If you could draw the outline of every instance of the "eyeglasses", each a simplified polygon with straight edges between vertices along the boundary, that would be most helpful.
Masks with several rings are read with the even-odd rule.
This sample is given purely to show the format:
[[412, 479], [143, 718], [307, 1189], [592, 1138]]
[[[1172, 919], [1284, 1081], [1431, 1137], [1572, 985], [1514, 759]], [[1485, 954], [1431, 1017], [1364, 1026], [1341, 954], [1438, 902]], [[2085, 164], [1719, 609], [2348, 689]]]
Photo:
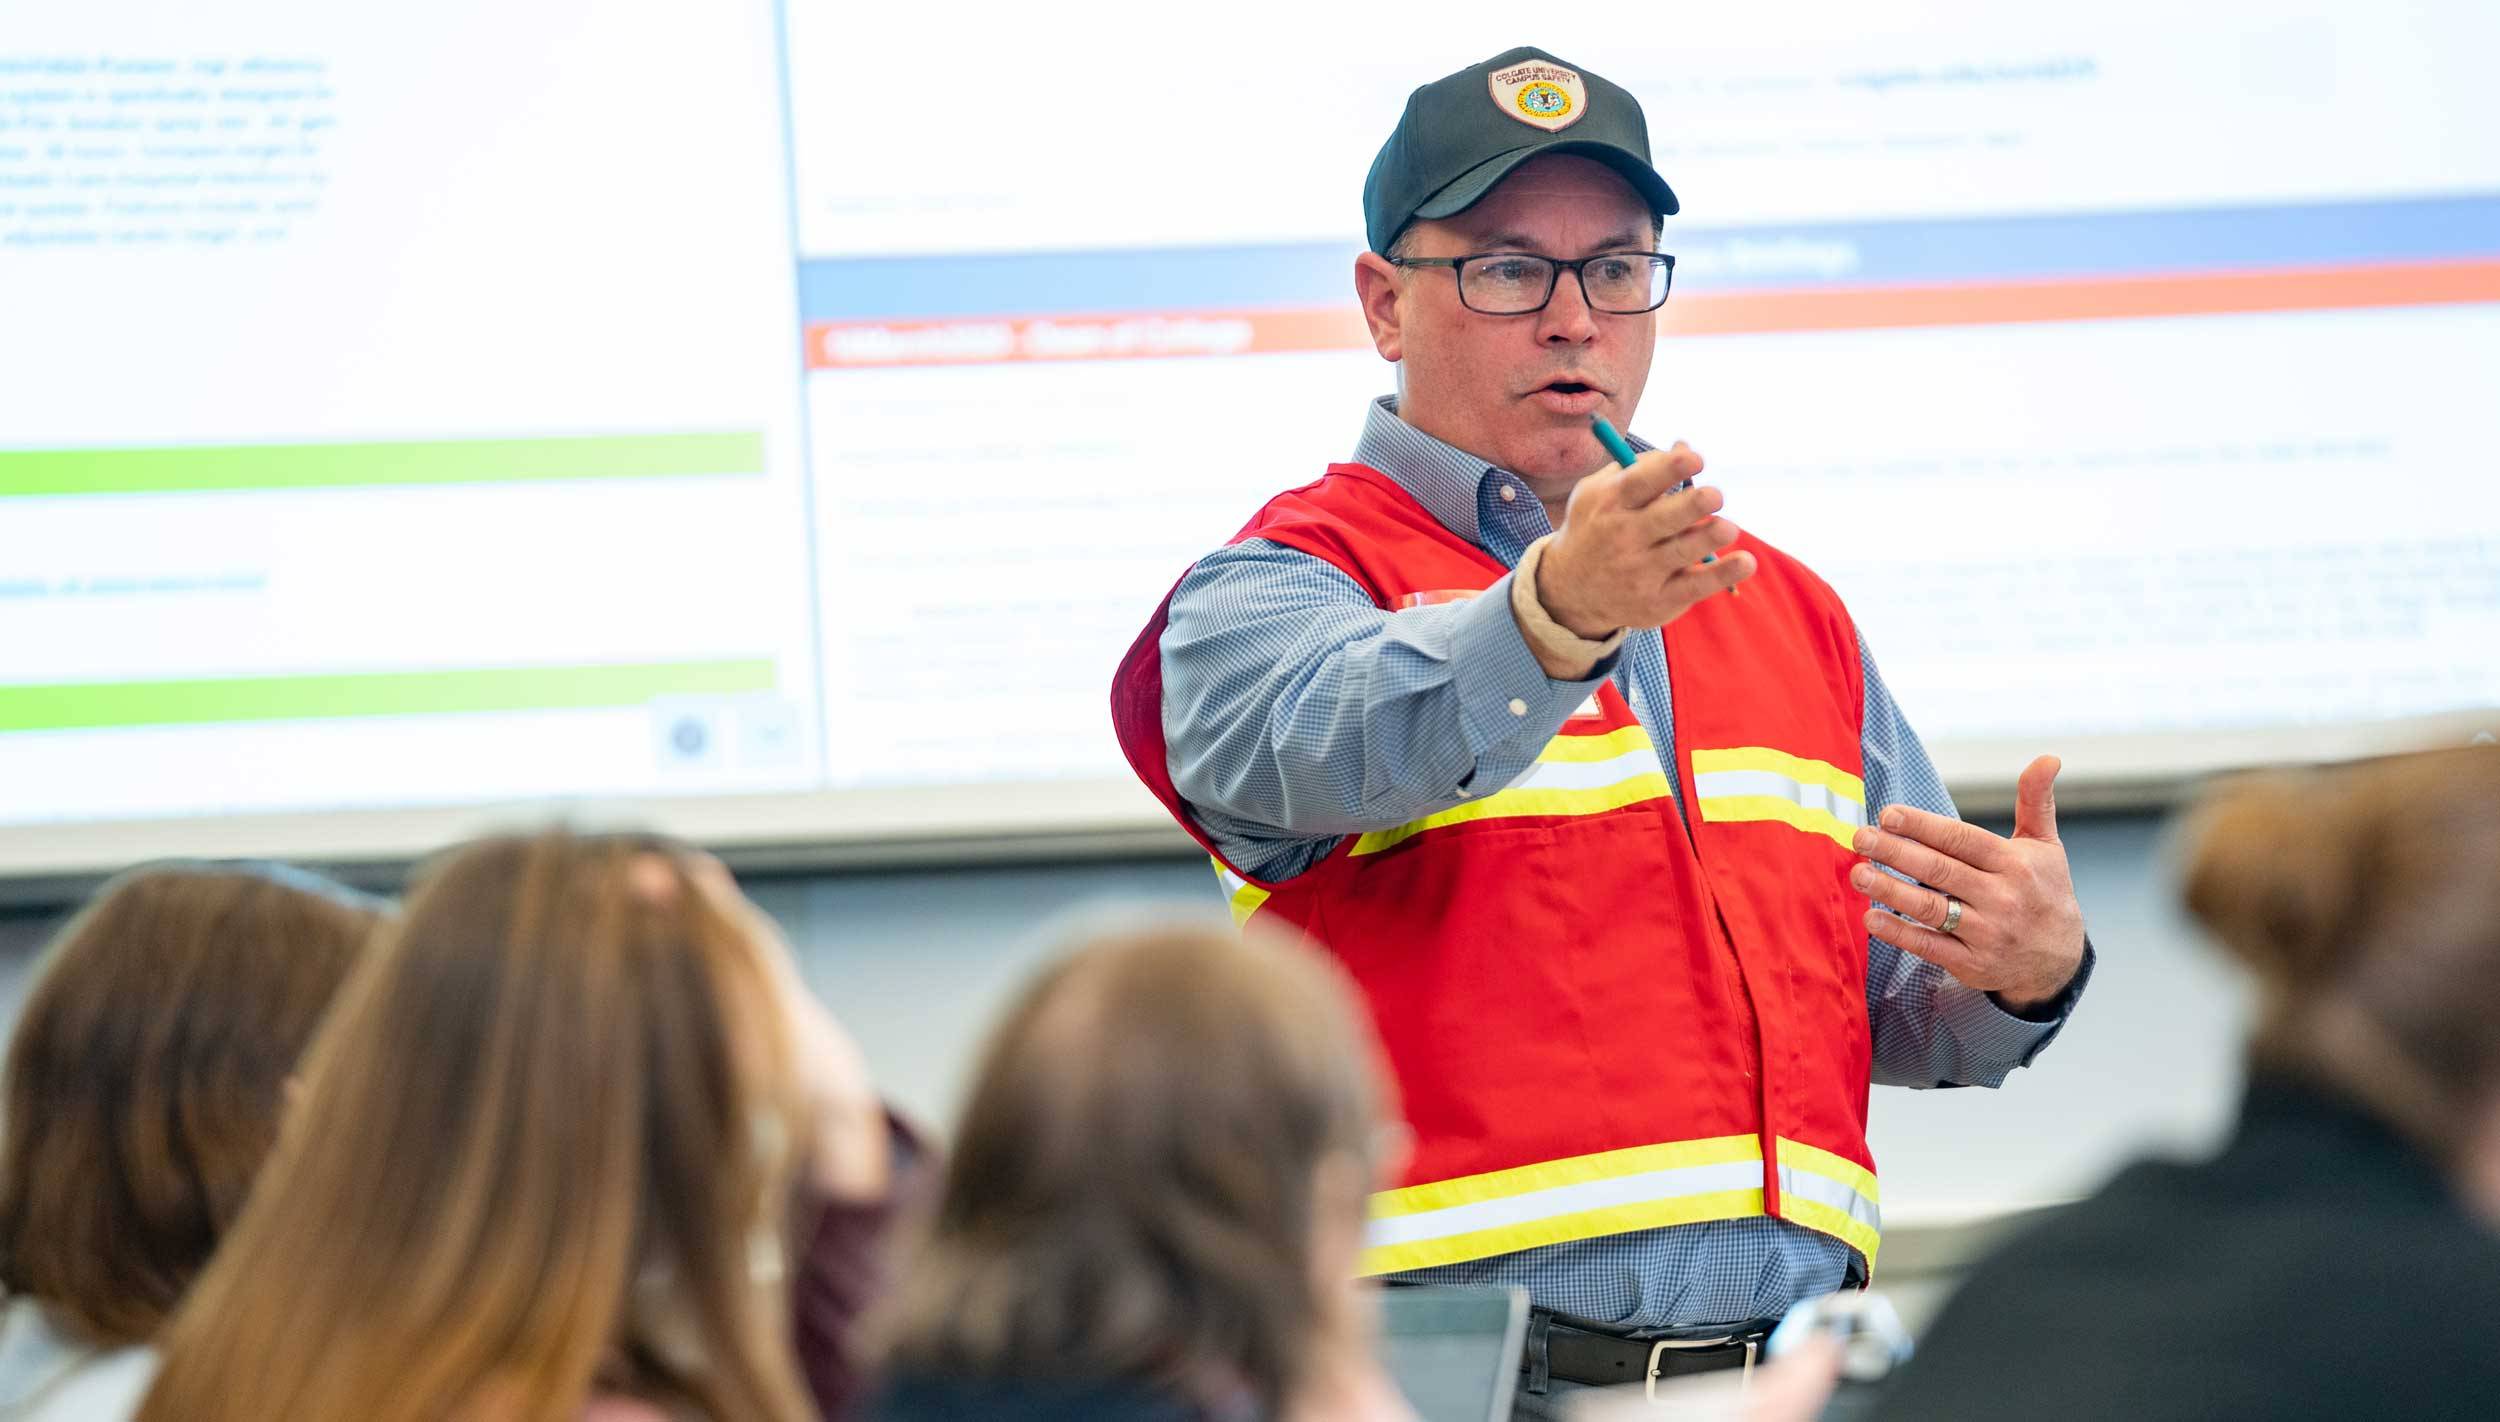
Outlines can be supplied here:
[[1607, 253], [1570, 262], [1520, 253], [1487, 253], [1448, 258], [1393, 258], [1394, 264], [1406, 267], [1447, 267], [1455, 270], [1461, 302], [1468, 310], [1491, 315], [1531, 314], [1548, 306], [1563, 270], [1573, 271], [1589, 308], [1606, 314], [1639, 314], [1657, 309], [1667, 300], [1675, 258], [1663, 253]]

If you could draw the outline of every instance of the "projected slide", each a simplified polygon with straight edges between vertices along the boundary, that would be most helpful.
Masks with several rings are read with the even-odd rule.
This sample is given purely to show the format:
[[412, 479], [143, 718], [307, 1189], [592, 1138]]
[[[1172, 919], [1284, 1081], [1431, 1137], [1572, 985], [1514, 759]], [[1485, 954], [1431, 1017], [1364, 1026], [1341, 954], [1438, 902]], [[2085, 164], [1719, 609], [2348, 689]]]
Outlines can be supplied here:
[[[643, 791], [806, 788], [821, 777], [786, 205], [769, 9], [652, 7], [626, 26], [607, 5], [450, 3], [381, 20], [311, 3], [100, 5], [18, 13], [0, 36], [0, 779], [0, 814], [15, 820], [413, 804]], [[654, 104], [655, 85], [701, 102]]]
[[[2500, 503], [2490, 451], [2500, 407], [2500, 106], [2467, 57], [2500, 38], [2488, 7], [2432, 6], [2395, 25], [2358, 6], [2120, 6], [2079, 13], [1932, 5], [1877, 20], [1835, 4], [1827, 24], [1688, 9], [1644, 40], [1562, 34], [1542, 43], [1603, 67], [1644, 99], [1658, 162], [1685, 200], [1664, 238], [1680, 265], [1638, 431], [1702, 448], [1740, 523], [1809, 560], [1847, 596], [1916, 722], [1940, 742], [2335, 723], [2500, 703]], [[794, 155], [822, 539], [870, 550], [851, 570], [881, 584], [918, 569], [919, 603], [883, 629], [894, 647], [945, 641], [965, 656], [863, 692], [899, 768], [964, 754], [942, 712], [997, 684], [1024, 688], [1028, 737], [1000, 746], [984, 773], [1113, 766], [1095, 683], [1177, 568], [1350, 445], [1366, 399], [1391, 385], [1353, 309], [1349, 268], [1361, 175], [1412, 81], [1483, 57], [1514, 11], [1478, 4], [1412, 33], [1395, 69], [1309, 40], [1332, 25], [1317, 5], [1229, 39], [1222, 59], [1172, 65], [1157, 30], [1019, 33], [970, 78], [983, 103], [936, 115], [946, 135], [994, 160], [930, 170], [915, 152], [854, 153], [840, 87], [808, 83], [851, 46], [901, 45], [916, 20], [792, 6]], [[990, 612], [1028, 595], [1048, 603], [1048, 619], [1002, 626]], [[833, 471], [898, 469], [915, 478], [839, 483]], [[951, 508], [940, 544], [900, 546]]]
[[2487, 5], [2113, 4], [2072, 12], [1969, 3], [1698, 8], [1632, 27], [1463, 0], [1385, 46], [1352, 43], [1346, 7], [1287, 0], [1212, 36], [1153, 6], [981, 15], [826, 1], [495, 5], [459, 0], [393, 15], [294, 0], [204, 6], [102, 0], [16, 12], [0, 35], [0, 873], [43, 849], [45, 826], [422, 809], [567, 798], [764, 807], [777, 837], [873, 835], [904, 805], [917, 832], [986, 829], [984, 796], [1027, 786], [1145, 824], [1102, 711], [1108, 669], [1173, 578], [1267, 498], [1349, 453], [1369, 399], [1393, 387], [1352, 305], [1363, 172], [1414, 84], [1524, 41], [1591, 65], [1635, 91], [1686, 211], [1666, 226], [1678, 273], [1636, 433], [1696, 444], [1747, 529], [1806, 558], [1849, 599], [1898, 695], [1949, 765], [1957, 749], [2201, 736], [2218, 764], [2239, 737], [2500, 705], [2500, 153], [2500, 12]]

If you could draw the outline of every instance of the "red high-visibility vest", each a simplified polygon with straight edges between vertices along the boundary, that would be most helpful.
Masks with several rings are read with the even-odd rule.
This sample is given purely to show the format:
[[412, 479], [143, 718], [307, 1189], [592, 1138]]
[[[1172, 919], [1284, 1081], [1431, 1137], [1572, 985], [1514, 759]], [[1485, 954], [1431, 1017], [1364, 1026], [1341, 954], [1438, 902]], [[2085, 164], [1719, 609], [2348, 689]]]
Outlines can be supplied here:
[[[1346, 837], [1315, 867], [1282, 882], [1263, 881], [1223, 861], [1172, 784], [1162, 730], [1160, 649], [1169, 596], [1123, 660], [1112, 691], [1115, 726], [1135, 771], [1215, 858], [1239, 918], [1288, 923], [1339, 956], [1366, 995], [1417, 1142], [1403, 1187], [1376, 1196], [1364, 1271], [1398, 1272], [1563, 1242], [1699, 1221], [1768, 1214], [1842, 1238], [1873, 1263], [1879, 1239], [1878, 1189], [1865, 1133], [1871, 1055], [1865, 993], [1867, 899], [1849, 887], [1851, 833], [1867, 820], [1862, 771], [1863, 676], [1854, 627], [1835, 593], [1799, 563], [1746, 535], [1738, 544], [1758, 559], [1741, 599], [1711, 598], [1665, 628], [1678, 751], [1673, 791], [1649, 734], [1609, 682], [1514, 782], [1404, 824]], [[1426, 595], [1488, 588], [1508, 571], [1495, 557], [1451, 532], [1385, 474], [1350, 463], [1272, 501], [1238, 534], [1298, 549], [1337, 566], [1391, 611]]]

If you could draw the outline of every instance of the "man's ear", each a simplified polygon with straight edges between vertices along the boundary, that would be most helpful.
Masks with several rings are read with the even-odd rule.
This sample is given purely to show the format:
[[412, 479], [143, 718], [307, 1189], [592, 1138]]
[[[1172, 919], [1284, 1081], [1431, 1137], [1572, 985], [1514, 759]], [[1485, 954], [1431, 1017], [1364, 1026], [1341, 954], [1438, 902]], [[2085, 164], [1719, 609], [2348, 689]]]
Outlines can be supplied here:
[[1394, 363], [1402, 359], [1402, 315], [1400, 304], [1405, 285], [1403, 272], [1378, 253], [1365, 250], [1356, 259], [1354, 276], [1359, 302], [1377, 351], [1384, 360]]

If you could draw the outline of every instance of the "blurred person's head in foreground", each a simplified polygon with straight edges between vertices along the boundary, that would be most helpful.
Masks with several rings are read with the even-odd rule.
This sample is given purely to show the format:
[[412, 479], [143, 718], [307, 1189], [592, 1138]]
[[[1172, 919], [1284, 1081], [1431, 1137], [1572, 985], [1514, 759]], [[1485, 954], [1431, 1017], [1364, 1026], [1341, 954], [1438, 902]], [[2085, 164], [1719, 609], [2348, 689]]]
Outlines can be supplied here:
[[2500, 749], [2472, 747], [2387, 758], [2321, 770], [2251, 777], [2220, 792], [2190, 824], [2184, 892], [2187, 908], [2258, 980], [2262, 999], [2251, 1042], [2251, 1068], [2315, 1081], [2359, 1103], [2458, 1180], [2475, 1204], [2500, 1224]]
[[2005, 1416], [2008, 1379], [2018, 1379], [2031, 1422], [2071, 1419], [2485, 1417], [2500, 1411], [2500, 1356], [2488, 1334], [2500, 1307], [2500, 783], [2500, 748], [2465, 748], [2239, 779], [2211, 795], [2186, 824], [2181, 888], [2187, 909], [2256, 977], [2259, 1001], [2238, 1128], [2210, 1159], [2137, 1161], [2084, 1201], [2052, 1213], [1979, 1264], [1948, 1300], [1876, 1415], [1923, 1421]]
[[926, 1248], [910, 1265], [885, 1330], [896, 1385], [886, 1415], [942, 1415], [949, 1382], [983, 1385], [1109, 1391], [1164, 1399], [1184, 1416], [1284, 1416], [1307, 1390], [1345, 1379], [1338, 1350], [1367, 1338], [1354, 1276], [1369, 1195], [1403, 1147], [1371, 1032], [1352, 988], [1333, 961], [1304, 945], [1210, 927], [1163, 926], [1094, 938], [1024, 991], [992, 1034], [975, 1076]]
[[138, 1344], [154, 1337], [237, 1218], [281, 1124], [288, 1077], [383, 915], [383, 902], [289, 866], [238, 862], [150, 864], [112, 879], [58, 932], [38, 969], [9, 1045], [0, 1162], [0, 1286], [11, 1300], [39, 1303], [64, 1335], [90, 1348]]
[[714, 861], [656, 837], [550, 832], [467, 844], [419, 872], [399, 923], [345, 993], [307, 1060], [302, 1099], [250, 1207], [166, 1336], [164, 1367], [141, 1415], [152, 1420], [570, 1422], [593, 1400], [639, 1399], [662, 1414], [718, 1422], [799, 1422], [810, 1415], [790, 1351], [783, 1276], [785, 1206], [808, 1130], [786, 952]]

